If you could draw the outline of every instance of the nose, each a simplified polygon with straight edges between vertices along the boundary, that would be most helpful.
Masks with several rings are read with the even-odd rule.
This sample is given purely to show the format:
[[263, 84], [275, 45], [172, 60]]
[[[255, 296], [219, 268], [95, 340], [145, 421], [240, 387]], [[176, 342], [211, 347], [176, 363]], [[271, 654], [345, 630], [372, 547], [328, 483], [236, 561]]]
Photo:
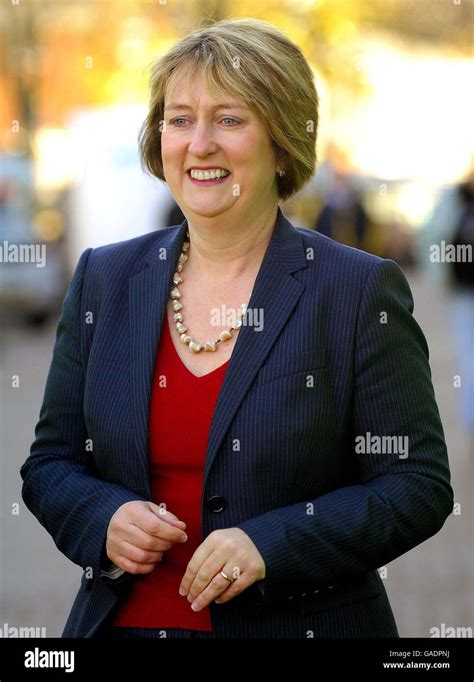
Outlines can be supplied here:
[[194, 129], [189, 146], [189, 153], [198, 157], [203, 157], [216, 151], [217, 147], [216, 143], [213, 140], [212, 126], [205, 121], [198, 122]]

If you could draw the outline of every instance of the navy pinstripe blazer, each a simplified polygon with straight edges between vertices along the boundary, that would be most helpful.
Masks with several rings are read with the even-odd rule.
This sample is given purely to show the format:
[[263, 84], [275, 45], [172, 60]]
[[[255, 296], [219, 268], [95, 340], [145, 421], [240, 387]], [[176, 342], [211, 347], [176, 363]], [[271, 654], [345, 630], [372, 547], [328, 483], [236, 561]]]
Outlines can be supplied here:
[[[396, 625], [378, 569], [438, 532], [453, 507], [446, 444], [432, 385], [425, 338], [413, 317], [413, 300], [405, 276], [396, 263], [339, 244], [310, 230], [293, 226], [280, 209], [248, 306], [264, 311], [263, 331], [245, 325], [240, 330], [213, 415], [206, 456], [202, 497], [202, 538], [218, 528], [239, 527], [251, 537], [266, 563], [266, 577], [226, 604], [209, 606], [216, 637], [398, 637]], [[21, 469], [24, 502], [71, 561], [94, 572], [91, 579], [84, 574], [62, 637], [97, 637], [136, 577], [126, 573], [115, 581], [102, 574], [106, 531], [113, 513], [126, 501], [152, 499], [148, 458], [148, 410], [153, 370], [171, 282], [188, 223], [126, 241], [83, 252], [65, 297], [43, 401], [31, 453]], [[408, 438], [409, 450], [404, 454], [387, 446], [385, 454], [355, 445], [359, 436], [365, 443], [386, 436]]]

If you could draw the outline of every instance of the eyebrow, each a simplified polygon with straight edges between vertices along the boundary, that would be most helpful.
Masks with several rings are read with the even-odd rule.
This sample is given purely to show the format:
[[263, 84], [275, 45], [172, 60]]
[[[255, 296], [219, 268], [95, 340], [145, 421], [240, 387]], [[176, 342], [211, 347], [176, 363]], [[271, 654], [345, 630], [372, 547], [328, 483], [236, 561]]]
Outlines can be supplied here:
[[[211, 110], [226, 109], [235, 108], [246, 109], [248, 107], [238, 102], [228, 102], [226, 103], [221, 103], [214, 106], [210, 107]], [[169, 105], [165, 106], [165, 110], [175, 110], [192, 109], [189, 105], [177, 103], [170, 103]]]

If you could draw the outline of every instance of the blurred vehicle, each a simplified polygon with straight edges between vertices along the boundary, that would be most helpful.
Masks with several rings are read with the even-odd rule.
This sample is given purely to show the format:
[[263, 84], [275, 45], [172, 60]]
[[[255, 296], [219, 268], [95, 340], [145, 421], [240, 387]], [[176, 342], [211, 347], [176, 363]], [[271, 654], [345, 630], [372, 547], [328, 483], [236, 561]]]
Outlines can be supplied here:
[[173, 202], [170, 192], [165, 184], [149, 176], [141, 169], [138, 148], [138, 132], [147, 114], [147, 106], [131, 104], [89, 109], [77, 110], [68, 121], [67, 130], [75, 165], [74, 174], [75, 178], [69, 190], [67, 249], [69, 269], [73, 269], [82, 253], [86, 248], [99, 246], [135, 237], [166, 226], [166, 219]]
[[[35, 217], [38, 207], [35, 195], [33, 166], [34, 162], [29, 155], [21, 154], [2, 153], [0, 157], [0, 310], [2, 317], [18, 318], [32, 325], [42, 325], [56, 312], [62, 298], [64, 283], [64, 271], [60, 247], [53, 239], [49, 241], [42, 239], [35, 229]], [[25, 260], [25, 253], [29, 259]]]

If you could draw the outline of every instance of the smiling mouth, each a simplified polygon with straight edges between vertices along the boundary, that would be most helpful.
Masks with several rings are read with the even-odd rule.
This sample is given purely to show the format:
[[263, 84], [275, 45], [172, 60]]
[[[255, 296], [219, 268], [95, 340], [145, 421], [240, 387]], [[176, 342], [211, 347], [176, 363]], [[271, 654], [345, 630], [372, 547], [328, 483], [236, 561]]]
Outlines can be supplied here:
[[191, 169], [186, 172], [188, 177], [193, 184], [204, 186], [209, 185], [221, 184], [227, 180], [231, 174], [228, 170], [226, 175], [216, 177], [213, 172], [214, 177], [211, 177], [211, 171], [199, 171], [193, 170], [194, 178], [191, 174]]

